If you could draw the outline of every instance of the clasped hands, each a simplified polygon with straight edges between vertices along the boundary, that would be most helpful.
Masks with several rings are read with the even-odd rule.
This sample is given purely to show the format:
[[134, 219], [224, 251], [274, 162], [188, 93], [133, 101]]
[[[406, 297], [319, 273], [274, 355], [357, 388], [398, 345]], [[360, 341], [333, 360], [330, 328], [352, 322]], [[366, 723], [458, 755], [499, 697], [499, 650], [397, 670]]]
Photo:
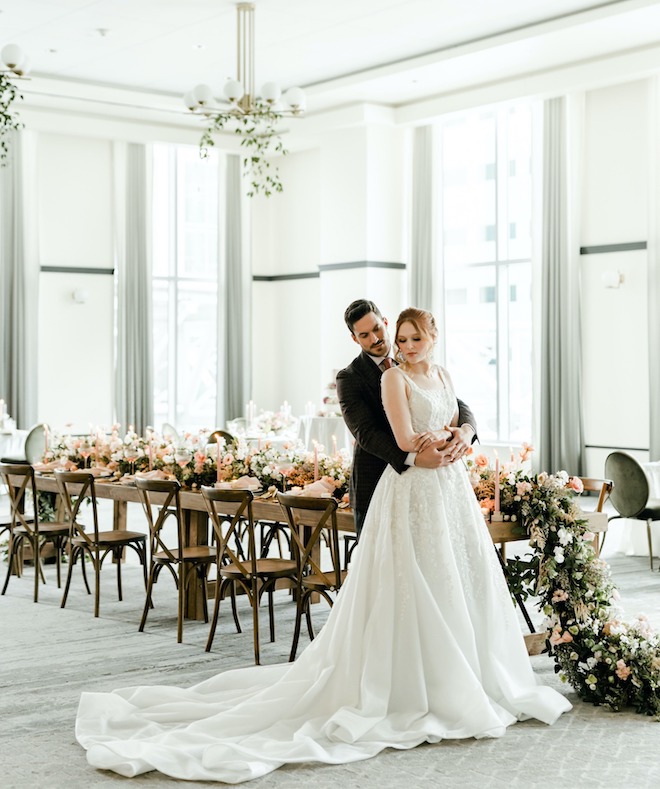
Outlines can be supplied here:
[[471, 427], [466, 424], [461, 426], [445, 426], [439, 431], [426, 431], [415, 436], [413, 441], [417, 454], [414, 464], [420, 467], [433, 468], [449, 465], [463, 456], [468, 451], [474, 433]]

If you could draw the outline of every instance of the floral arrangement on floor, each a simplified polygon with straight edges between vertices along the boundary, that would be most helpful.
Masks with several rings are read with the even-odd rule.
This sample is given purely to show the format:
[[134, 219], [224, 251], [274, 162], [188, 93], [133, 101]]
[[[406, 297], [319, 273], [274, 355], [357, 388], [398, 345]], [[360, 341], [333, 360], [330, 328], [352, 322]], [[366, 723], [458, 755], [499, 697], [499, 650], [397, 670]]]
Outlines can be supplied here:
[[148, 428], [144, 436], [137, 434], [131, 427], [124, 433], [116, 423], [108, 433], [99, 429], [86, 436], [52, 435], [44, 455], [44, 462], [70, 469], [78, 468], [99, 467], [107, 469], [118, 479], [138, 472], [161, 471], [178, 480], [184, 488], [194, 489], [217, 482], [227, 482], [246, 476], [257, 478], [263, 488], [289, 489], [310, 484], [317, 479], [325, 479], [333, 489], [335, 497], [340, 499], [347, 493], [351, 461], [345, 450], [328, 456], [320, 446], [315, 453], [307, 452], [298, 441], [276, 446], [266, 439], [259, 442], [257, 447], [251, 447], [243, 437], [235, 437], [231, 442], [219, 437], [218, 443], [209, 443], [210, 430], [203, 430], [196, 434], [186, 433], [175, 443]]
[[[564, 472], [532, 474], [522, 467], [533, 448], [523, 444], [523, 453], [499, 469], [500, 508], [506, 519], [516, 522], [512, 529], [528, 539], [533, 552], [531, 558], [508, 559], [514, 588], [523, 596], [536, 595], [544, 615], [549, 647], [555, 660], [555, 668], [584, 700], [616, 710], [632, 706], [637, 712], [660, 717], [660, 635], [653, 630], [645, 616], [640, 615], [630, 622], [622, 622], [618, 592], [612, 582], [608, 564], [596, 556], [592, 543], [595, 534], [589, 532], [576, 498], [582, 491], [581, 480]], [[485, 511], [492, 510], [496, 482], [495, 472], [483, 454], [467, 460], [467, 466], [476, 495]]]

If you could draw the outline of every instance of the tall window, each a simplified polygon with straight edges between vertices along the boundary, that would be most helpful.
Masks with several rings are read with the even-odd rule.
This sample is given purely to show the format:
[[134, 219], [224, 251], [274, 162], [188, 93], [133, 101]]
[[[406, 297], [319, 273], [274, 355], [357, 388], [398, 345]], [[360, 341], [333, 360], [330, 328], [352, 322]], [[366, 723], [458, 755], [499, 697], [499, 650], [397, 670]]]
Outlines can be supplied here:
[[460, 397], [470, 405], [476, 416], [481, 440], [506, 443], [530, 440], [532, 427], [532, 293], [531, 289], [532, 209], [532, 110], [527, 104], [497, 110], [473, 113], [444, 124], [441, 130], [441, 244], [443, 267], [446, 362]]
[[157, 427], [166, 421], [181, 429], [216, 428], [217, 366], [218, 237], [218, 160], [200, 160], [197, 148], [163, 145], [155, 145], [154, 151], [153, 323], [154, 349], [154, 413]]

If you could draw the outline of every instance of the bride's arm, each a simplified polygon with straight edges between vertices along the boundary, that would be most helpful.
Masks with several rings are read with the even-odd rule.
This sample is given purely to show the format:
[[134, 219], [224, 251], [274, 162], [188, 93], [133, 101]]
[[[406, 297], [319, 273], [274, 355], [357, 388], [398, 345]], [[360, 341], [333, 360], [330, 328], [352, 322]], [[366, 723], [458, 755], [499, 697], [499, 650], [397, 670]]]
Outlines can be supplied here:
[[414, 432], [412, 425], [408, 399], [409, 395], [409, 386], [399, 371], [395, 367], [386, 371], [381, 378], [381, 392], [384, 409], [399, 448], [407, 452], [420, 452], [437, 438], [433, 432], [429, 431], [419, 434]]
[[[476, 434], [476, 430], [474, 426], [467, 421], [459, 425], [460, 419], [459, 407], [457, 401], [457, 406], [449, 426], [451, 428], [450, 433], [450, 443], [457, 445], [461, 448], [461, 454], [468, 450]], [[455, 391], [451, 377], [445, 368], [440, 368], [442, 377], [446, 385], [450, 387], [453, 393]]]

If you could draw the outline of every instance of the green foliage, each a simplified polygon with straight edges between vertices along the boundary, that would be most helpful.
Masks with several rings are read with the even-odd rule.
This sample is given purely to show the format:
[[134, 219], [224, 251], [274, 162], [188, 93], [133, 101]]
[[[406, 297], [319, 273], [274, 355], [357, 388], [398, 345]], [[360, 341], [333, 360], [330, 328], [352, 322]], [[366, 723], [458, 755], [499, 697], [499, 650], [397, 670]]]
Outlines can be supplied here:
[[5, 73], [0, 73], [0, 166], [5, 166], [7, 162], [8, 150], [7, 136], [12, 131], [20, 130], [24, 125], [19, 121], [17, 112], [12, 112], [12, 104], [17, 98], [22, 100], [23, 96], [19, 92], [12, 80]]
[[[616, 710], [630, 706], [638, 712], [660, 718], [660, 635], [655, 632], [644, 615], [639, 615], [631, 622], [624, 622], [617, 604], [619, 594], [612, 582], [608, 565], [596, 556], [592, 543], [594, 535], [590, 532], [575, 499], [576, 491], [581, 490], [581, 482], [562, 471], [552, 475], [545, 473], [530, 475], [521, 468], [507, 467], [499, 474], [501, 511], [521, 527], [522, 534], [528, 537], [532, 553], [531, 558], [515, 558], [507, 561], [511, 577], [510, 586], [524, 598], [535, 595], [546, 618], [544, 623], [550, 647], [556, 663], [555, 668], [584, 700]], [[468, 461], [468, 468], [476, 494], [482, 504], [492, 501], [494, 486], [494, 470], [474, 461]]]
[[37, 506], [39, 521], [42, 522], [54, 522], [56, 519], [56, 504], [57, 494], [53, 492], [37, 491]]
[[238, 115], [233, 111], [214, 114], [210, 119], [210, 124], [205, 131], [200, 141], [200, 154], [202, 158], [208, 157], [208, 148], [215, 145], [214, 134], [224, 131], [228, 126], [234, 125], [234, 133], [241, 137], [240, 145], [244, 150], [242, 157], [243, 176], [247, 178], [249, 184], [247, 194], [250, 197], [260, 194], [268, 197], [283, 190], [278, 167], [271, 162], [268, 157], [288, 154], [275, 127], [280, 117], [266, 104], [257, 100], [256, 110], [249, 115]]

